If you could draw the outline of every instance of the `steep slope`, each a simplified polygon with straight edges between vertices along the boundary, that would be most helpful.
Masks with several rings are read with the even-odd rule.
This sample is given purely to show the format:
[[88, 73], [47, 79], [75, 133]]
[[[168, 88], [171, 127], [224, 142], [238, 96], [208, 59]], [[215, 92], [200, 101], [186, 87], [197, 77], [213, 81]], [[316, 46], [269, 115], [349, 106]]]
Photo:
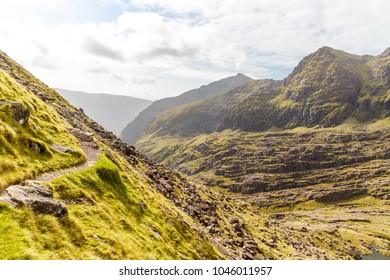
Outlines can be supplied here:
[[94, 94], [77, 91], [72, 91], [64, 89], [56, 89], [60, 94], [74, 106], [77, 108], [82, 108], [86, 115], [87, 115], [101, 125], [107, 130], [112, 131], [114, 134], [119, 136], [120, 133], [126, 126], [130, 122], [142, 111], [150, 105], [153, 101], [126, 96], [107, 94]]
[[242, 74], [238, 74], [235, 76], [226, 78], [209, 84], [205, 86], [201, 86], [200, 88], [191, 90], [176, 97], [165, 98], [154, 102], [146, 109], [139, 114], [121, 133], [120, 138], [125, 142], [132, 145], [136, 143], [143, 133], [145, 128], [150, 121], [154, 119], [157, 115], [174, 107], [205, 98], [217, 95], [230, 90], [236, 87], [252, 81], [252, 79]]
[[[219, 253], [211, 241], [200, 236], [195, 229], [197, 222], [162, 195], [156, 191], [155, 183], [146, 175], [146, 171], [153, 167], [146, 159], [136, 153], [130, 147], [121, 144], [117, 138], [67, 103], [62, 97], [35, 78], [3, 53], [0, 53], [0, 110], [0, 128], [1, 132], [0, 143], [1, 188], [0, 203], [0, 259], [178, 259], [182, 258], [199, 259], [220, 258], [224, 255]], [[84, 153], [89, 153], [86, 144], [99, 158], [77, 170], [70, 170], [54, 180], [37, 178], [42, 174], [48, 174], [83, 163], [87, 157]], [[179, 184], [186, 183], [164, 169], [160, 175], [170, 176]]]
[[[250, 131], [263, 131], [273, 126], [281, 128], [292, 128], [301, 126], [310, 127], [318, 126], [325, 127], [331, 127], [341, 124], [349, 117], [353, 117], [362, 122], [367, 121], [372, 121], [385, 118], [390, 115], [389, 82], [385, 77], [389, 70], [389, 55], [387, 51], [378, 56], [357, 56], [327, 47], [323, 47], [314, 53], [304, 58], [293, 71], [284, 81], [285, 85], [279, 89], [279, 94], [272, 99], [259, 101], [257, 96], [250, 97], [241, 104], [221, 123], [220, 130], [229, 128]], [[245, 125], [249, 123], [260, 123], [264, 120], [255, 114], [265, 108], [269, 108], [271, 114], [268, 118], [272, 121], [265, 125], [255, 125], [254, 129]]]

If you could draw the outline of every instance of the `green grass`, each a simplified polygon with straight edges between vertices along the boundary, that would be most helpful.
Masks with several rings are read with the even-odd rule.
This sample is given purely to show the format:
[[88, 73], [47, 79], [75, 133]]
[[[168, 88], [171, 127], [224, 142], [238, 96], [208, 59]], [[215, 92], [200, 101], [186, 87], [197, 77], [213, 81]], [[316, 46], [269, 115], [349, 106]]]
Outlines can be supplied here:
[[[12, 209], [5, 205], [0, 205], [0, 232], [2, 237], [0, 242], [0, 259], [180, 259], [179, 251], [185, 254], [188, 259], [211, 259], [220, 258], [212, 245], [194, 232], [190, 225], [192, 221], [183, 213], [179, 211], [167, 200], [150, 188], [145, 181], [139, 179], [135, 172], [122, 173], [117, 166], [107, 159], [104, 155], [100, 155], [99, 160], [96, 164], [81, 171], [60, 177], [47, 184], [54, 192], [56, 198], [69, 200], [79, 198], [88, 198], [88, 202], [75, 205], [68, 205], [69, 216], [60, 219], [47, 215], [36, 215], [25, 209]], [[162, 238], [156, 238], [150, 229], [155, 228]], [[140, 201], [147, 207], [141, 207]]]
[[[31, 115], [27, 124], [21, 125], [14, 119], [11, 111], [9, 105], [0, 105], [0, 168], [2, 172], [0, 179], [0, 191], [11, 184], [17, 183], [26, 179], [31, 179], [42, 173], [61, 169], [79, 164], [85, 161], [85, 156], [79, 146], [78, 141], [65, 129], [69, 125], [51, 108], [33, 94], [18, 84], [14, 79], [4, 72], [0, 70], [0, 97], [7, 100], [20, 102], [30, 111]], [[49, 147], [53, 143], [73, 148], [76, 151], [66, 154], [56, 152]], [[39, 143], [42, 147], [42, 153], [37, 153], [30, 148], [31, 142]]]
[[[69, 215], [62, 218], [57, 218], [50, 215], [35, 214], [26, 208], [15, 209], [0, 203], [0, 259], [182, 259], [178, 252], [185, 254], [187, 259], [218, 259], [222, 257], [207, 238], [199, 234], [194, 220], [184, 213], [154, 189], [141, 173], [148, 168], [140, 163], [136, 170], [120, 156], [102, 143], [97, 143], [115, 157], [115, 163], [102, 154], [94, 165], [73, 173], [62, 176], [43, 185], [53, 191], [54, 197], [67, 203]], [[19, 66], [11, 63], [12, 72], [33, 88], [54, 99], [53, 102], [46, 103], [0, 68], [0, 99], [19, 102], [29, 109], [31, 115], [27, 123], [22, 125], [15, 121], [9, 105], [0, 105], [0, 193], [9, 185], [19, 183], [24, 180], [35, 178], [41, 174], [64, 169], [84, 162], [86, 158], [80, 147], [78, 140], [66, 130], [71, 125], [56, 112], [55, 108], [61, 108], [72, 112], [72, 108], [53, 91], [49, 89]], [[54, 143], [72, 148], [76, 151], [65, 154], [57, 152], [49, 146]], [[38, 143], [42, 146], [42, 151], [38, 153], [29, 148], [31, 141]], [[157, 238], [151, 229], [156, 230], [161, 237]]]

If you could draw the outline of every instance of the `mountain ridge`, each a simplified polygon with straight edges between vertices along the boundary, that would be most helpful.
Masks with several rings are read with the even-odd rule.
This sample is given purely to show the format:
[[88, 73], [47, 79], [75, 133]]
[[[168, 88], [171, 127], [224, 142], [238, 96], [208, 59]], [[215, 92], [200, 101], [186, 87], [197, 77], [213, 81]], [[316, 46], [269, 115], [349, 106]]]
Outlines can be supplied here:
[[82, 108], [86, 114], [100, 124], [106, 129], [113, 132], [118, 136], [123, 129], [128, 124], [129, 120], [133, 120], [140, 112], [152, 103], [152, 101], [144, 99], [121, 95], [116, 95], [104, 93], [90, 93], [79, 91], [60, 89], [55, 89], [77, 108]]
[[187, 91], [176, 97], [170, 97], [155, 101], [147, 108], [143, 111], [131, 122], [127, 126], [121, 133], [120, 138], [127, 143], [133, 145], [141, 136], [148, 123], [157, 115], [176, 106], [219, 94], [235, 87], [251, 81], [252, 79], [240, 73], [235, 76], [229, 77], [200, 87], [200, 88]]
[[[265, 131], [273, 127], [284, 129], [302, 126], [309, 127], [314, 127], [318, 125], [322, 127], [330, 127], [339, 125], [349, 117], [353, 117], [362, 122], [377, 119], [386, 118], [389, 114], [390, 102], [388, 90], [389, 86], [389, 58], [387, 50], [377, 56], [358, 56], [328, 47], [324, 47], [305, 57], [283, 81], [274, 81], [269, 86], [260, 87], [261, 80], [257, 81], [259, 87], [255, 90], [246, 89], [249, 94], [229, 107], [227, 112], [217, 113], [224, 110], [223, 105], [220, 110], [217, 105], [234, 93], [225, 93], [215, 98], [204, 99], [197, 103], [187, 105], [186, 110], [175, 113], [175, 108], [165, 112], [149, 123], [145, 131], [149, 134], [155, 133], [159, 135], [163, 133], [173, 135], [180, 134], [180, 128], [174, 132], [171, 128], [180, 126], [188, 131], [193, 131], [194, 135], [213, 132], [210, 129], [206, 130], [202, 129], [203, 120], [199, 120], [199, 132], [193, 124], [197, 121], [194, 112], [202, 112], [198, 114], [204, 119], [213, 119], [212, 115], [218, 114], [218, 118], [214, 119], [214, 131], [222, 131], [226, 129], [240, 129], [246, 131]], [[186, 112], [193, 113], [186, 116]]]

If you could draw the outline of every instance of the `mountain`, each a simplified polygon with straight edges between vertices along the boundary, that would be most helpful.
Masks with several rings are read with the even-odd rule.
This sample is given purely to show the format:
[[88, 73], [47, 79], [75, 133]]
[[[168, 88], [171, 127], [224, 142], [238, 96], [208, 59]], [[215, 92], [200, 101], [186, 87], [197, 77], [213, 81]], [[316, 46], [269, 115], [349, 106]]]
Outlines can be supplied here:
[[139, 113], [150, 105], [152, 101], [127, 96], [107, 94], [92, 94], [79, 91], [72, 91], [64, 89], [55, 89], [58, 92], [74, 106], [77, 108], [82, 108], [85, 113], [91, 118], [100, 124], [106, 129], [113, 132], [117, 135], [125, 128], [127, 124], [135, 118]]
[[[264, 131], [273, 126], [284, 129], [302, 126], [309, 127], [319, 126], [324, 127], [332, 127], [340, 124], [350, 117], [356, 118], [359, 122], [371, 121], [385, 118], [390, 116], [389, 81], [389, 67], [390, 59], [388, 50], [377, 56], [362, 56], [354, 55], [327, 47], [323, 47], [314, 53], [304, 58], [293, 71], [284, 81], [284, 85], [264, 101], [261, 96], [266, 92], [261, 92], [248, 98], [235, 108], [232, 113], [221, 122], [220, 130], [229, 128], [250, 131]], [[268, 111], [267, 117], [258, 116], [257, 114], [264, 110]]]
[[198, 101], [174, 108], [161, 114], [151, 122], [145, 130], [147, 134], [162, 135], [166, 134], [186, 137], [228, 129], [239, 129], [243, 131], [265, 131], [271, 128], [287, 129], [301, 126], [308, 127], [332, 127], [340, 124], [350, 117], [356, 118], [360, 122], [371, 121], [385, 118], [390, 116], [389, 82], [388, 83], [389, 63], [388, 50], [378, 56], [357, 56], [327, 47], [323, 47], [314, 53], [304, 58], [287, 78], [283, 81], [259, 80], [214, 97]]
[[223, 93], [236, 87], [252, 81], [252, 79], [240, 73], [235, 76], [226, 78], [200, 87], [200, 88], [188, 91], [176, 97], [165, 98], [154, 102], [144, 110], [131, 122], [127, 126], [120, 134], [120, 138], [125, 142], [132, 145], [136, 143], [141, 136], [145, 128], [150, 121], [154, 119], [157, 115], [174, 107], [194, 101], [213, 96]]
[[[320, 219], [326, 229], [342, 221], [348, 221], [348, 226], [339, 224], [337, 232], [342, 235], [363, 230], [372, 234], [389, 230], [389, 218], [379, 214], [390, 211], [390, 144], [390, 53], [389, 49], [377, 56], [360, 56], [324, 47], [304, 58], [287, 78], [281, 81], [265, 80], [254, 81], [217, 96], [179, 106], [161, 114], [149, 123], [142, 138], [138, 140], [136, 147], [151, 158], [182, 173], [191, 179], [238, 199], [257, 205], [267, 212], [276, 212], [280, 219], [279, 223], [288, 227], [290, 221], [302, 219], [316, 224]], [[386, 255], [390, 255], [388, 248], [390, 243], [377, 240]]]
[[[386, 160], [389, 156], [387, 141], [388, 135], [386, 131], [374, 132], [371, 127], [386, 128], [390, 118], [390, 49], [377, 56], [358, 56], [327, 47], [323, 47], [303, 59], [287, 78], [282, 81], [260, 80], [252, 82], [219, 95], [176, 107], [159, 115], [148, 125], [142, 138], [138, 141], [137, 146], [140, 150], [156, 160], [177, 169], [186, 174], [193, 175], [210, 185], [224, 186], [232, 191], [251, 193], [307, 186], [319, 181], [309, 181], [301, 184], [295, 181], [298, 172], [351, 165], [358, 162], [370, 162], [373, 158]], [[320, 142], [299, 150], [299, 154], [289, 154], [291, 147], [310, 144], [306, 135], [312, 135], [313, 139], [324, 139], [327, 134], [336, 140]], [[375, 155], [359, 145], [364, 142], [373, 151], [378, 151]], [[348, 143], [341, 152], [336, 150], [343, 142]], [[335, 178], [327, 178], [323, 182], [331, 182]], [[288, 183], [279, 182], [286, 176]], [[340, 129], [348, 128], [344, 135]], [[353, 128], [357, 128], [357, 132], [349, 132]], [[302, 131], [309, 134], [296, 133]]]
[[239, 86], [223, 94], [178, 106], [159, 115], [145, 128], [145, 135], [152, 134], [161, 136], [164, 135], [173, 135], [183, 137], [188, 137], [206, 133], [211, 133], [219, 129], [221, 122], [230, 115], [232, 111], [244, 101], [250, 99], [252, 95], [256, 95], [259, 91], [268, 93], [261, 95], [263, 99], [270, 94], [275, 94], [275, 90], [283, 83], [269, 79], [263, 80], [253, 81], [241, 86]]

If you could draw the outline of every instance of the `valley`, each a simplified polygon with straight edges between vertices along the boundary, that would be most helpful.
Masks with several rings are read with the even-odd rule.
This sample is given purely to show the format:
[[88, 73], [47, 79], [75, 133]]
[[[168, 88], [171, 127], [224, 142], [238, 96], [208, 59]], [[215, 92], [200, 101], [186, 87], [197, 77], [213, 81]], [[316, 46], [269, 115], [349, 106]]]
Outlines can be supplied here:
[[[377, 57], [361, 57], [323, 48], [300, 63], [286, 81], [254, 80], [240, 74], [195, 90], [201, 97], [184, 101], [151, 116], [151, 122], [146, 126], [135, 121], [138, 131], [132, 141], [142, 134], [135, 147], [128, 144], [87, 116], [82, 109], [76, 109], [58, 93], [45, 85], [4, 53], [0, 52], [0, 216], [0, 259], [318, 259], [359, 259], [375, 250], [384, 257], [390, 255], [390, 195], [389, 174], [390, 152], [389, 94], [387, 74], [389, 52]], [[340, 81], [324, 91], [324, 84], [313, 82], [309, 84], [301, 83], [303, 74], [310, 80], [325, 73], [329, 76], [320, 78], [325, 83]], [[359, 87], [352, 87], [344, 80], [361, 83]]]
[[[284, 229], [308, 232], [336, 232], [344, 244], [350, 244], [349, 252], [358, 251], [356, 257], [372, 245], [379, 244], [380, 251], [386, 255], [390, 255], [389, 246], [390, 152], [389, 85], [390, 53], [388, 49], [378, 56], [357, 56], [327, 47], [323, 47], [303, 59], [286, 79], [281, 81], [267, 80], [254, 81], [219, 95], [177, 107], [160, 114], [149, 124], [135, 147], [156, 161], [171, 167], [195, 181], [210, 187], [233, 199], [241, 200], [269, 214], [273, 222]], [[330, 241], [329, 248], [341, 246]]]

